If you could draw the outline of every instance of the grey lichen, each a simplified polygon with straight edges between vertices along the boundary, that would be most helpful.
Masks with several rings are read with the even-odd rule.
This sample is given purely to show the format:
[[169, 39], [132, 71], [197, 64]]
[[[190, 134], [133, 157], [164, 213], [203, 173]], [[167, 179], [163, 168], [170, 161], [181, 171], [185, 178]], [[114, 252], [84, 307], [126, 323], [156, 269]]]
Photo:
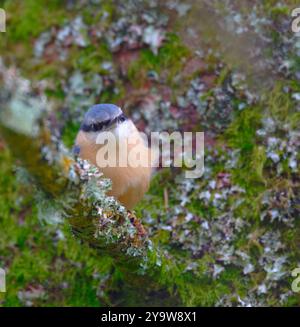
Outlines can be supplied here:
[[[103, 177], [96, 167], [85, 161], [78, 158], [72, 158], [67, 150], [56, 136], [44, 111], [39, 111], [38, 119], [31, 119], [31, 128], [40, 132], [36, 134], [28, 133], [27, 129], [19, 128], [19, 121], [13, 119], [10, 124], [6, 124], [6, 118], [15, 109], [11, 107], [11, 99], [19, 95], [20, 78], [15, 74], [13, 83], [2, 88], [0, 96], [5, 109], [1, 111], [0, 127], [4, 137], [16, 158], [20, 160], [23, 168], [19, 170], [19, 181], [33, 182], [36, 190], [36, 201], [40, 218], [46, 223], [59, 224], [64, 220], [68, 221], [74, 234], [81, 240], [98, 249], [102, 255], [107, 255], [113, 258], [116, 266], [122, 271], [126, 272], [126, 286], [135, 292], [140, 293], [141, 284], [145, 293], [150, 292], [154, 289], [167, 291], [160, 277], [162, 268], [158, 263], [159, 255], [148, 238], [147, 233], [138, 219], [113, 198], [106, 195], [111, 186], [111, 182]], [[32, 93], [26, 93], [27, 99], [19, 108], [18, 115], [25, 116], [32, 110], [34, 114], [39, 106], [31, 109], [31, 105], [39, 104], [39, 98]], [[1, 73], [3, 78], [8, 71], [2, 69]], [[158, 297], [152, 299], [153, 303], [162, 300]], [[9, 94], [5, 103], [3, 94]], [[140, 300], [137, 293], [136, 300]], [[31, 153], [26, 155], [26, 150]], [[31, 117], [36, 117], [33, 113]]]

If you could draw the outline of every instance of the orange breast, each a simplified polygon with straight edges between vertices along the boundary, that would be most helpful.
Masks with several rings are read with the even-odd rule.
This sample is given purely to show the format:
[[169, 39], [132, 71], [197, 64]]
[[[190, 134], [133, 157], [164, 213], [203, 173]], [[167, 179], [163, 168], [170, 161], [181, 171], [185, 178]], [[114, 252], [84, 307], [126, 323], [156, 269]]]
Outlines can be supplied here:
[[[151, 152], [150, 149], [145, 146], [142, 140], [135, 144], [126, 146], [130, 152], [135, 146], [135, 151], [137, 151], [143, 156], [149, 158], [148, 163], [150, 164], [145, 167], [140, 166], [138, 167], [132, 167], [130, 164], [126, 167], [99, 167], [96, 160], [97, 152], [102, 146], [97, 144], [90, 139], [84, 132], [80, 131], [77, 136], [76, 143], [80, 148], [80, 152], [79, 156], [83, 159], [89, 160], [92, 163], [97, 166], [104, 176], [111, 179], [112, 183], [112, 189], [107, 195], [113, 196], [128, 209], [132, 209], [142, 198], [147, 190], [148, 190], [150, 181], [152, 168], [150, 163], [150, 156]], [[119, 154], [119, 148], [117, 147], [117, 154]], [[122, 144], [117, 145], [122, 148]]]

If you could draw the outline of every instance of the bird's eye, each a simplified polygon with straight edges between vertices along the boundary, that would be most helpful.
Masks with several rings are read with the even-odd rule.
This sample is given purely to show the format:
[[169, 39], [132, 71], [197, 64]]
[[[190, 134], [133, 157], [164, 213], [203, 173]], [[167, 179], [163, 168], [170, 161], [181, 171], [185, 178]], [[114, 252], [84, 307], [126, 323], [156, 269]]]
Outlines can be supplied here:
[[97, 124], [94, 123], [90, 125], [90, 127], [91, 131], [96, 132], [97, 130]]
[[96, 130], [99, 131], [103, 128], [102, 127], [101, 123], [98, 123], [96, 126]]
[[121, 116], [120, 118], [119, 116], [119, 122], [124, 122], [126, 120], [125, 116]]

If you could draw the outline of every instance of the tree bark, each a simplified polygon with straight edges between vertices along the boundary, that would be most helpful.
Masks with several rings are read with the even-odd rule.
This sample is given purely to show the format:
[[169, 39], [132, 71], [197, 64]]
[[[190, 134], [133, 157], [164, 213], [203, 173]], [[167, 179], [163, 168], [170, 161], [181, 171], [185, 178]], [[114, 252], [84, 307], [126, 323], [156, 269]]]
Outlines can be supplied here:
[[[123, 275], [122, 282], [117, 286], [117, 290], [109, 294], [109, 305], [136, 306], [174, 306], [182, 304], [180, 298], [175, 291], [175, 282], [177, 277], [172, 276], [173, 267], [171, 262], [164, 258], [158, 249], [153, 246], [143, 226], [137, 218], [114, 200], [105, 196], [103, 180], [95, 167], [79, 159], [75, 159], [65, 150], [60, 141], [53, 132], [43, 109], [44, 103], [30, 92], [22, 92], [22, 79], [16, 76], [8, 82], [4, 79], [8, 77], [3, 74], [0, 95], [0, 132], [16, 161], [24, 167], [32, 177], [37, 188], [45, 193], [50, 199], [65, 199], [66, 205], [63, 206], [64, 216], [68, 221], [76, 237], [99, 251], [99, 255], [108, 255], [113, 258], [114, 265]], [[103, 186], [103, 195], [95, 194]], [[169, 278], [162, 277], [169, 271]]]

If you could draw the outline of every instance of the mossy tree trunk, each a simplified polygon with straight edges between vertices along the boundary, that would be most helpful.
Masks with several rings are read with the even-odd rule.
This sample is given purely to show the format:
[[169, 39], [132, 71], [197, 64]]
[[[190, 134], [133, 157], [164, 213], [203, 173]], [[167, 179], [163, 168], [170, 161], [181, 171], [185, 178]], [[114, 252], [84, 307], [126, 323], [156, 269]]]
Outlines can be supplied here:
[[63, 199], [65, 203], [63, 206], [64, 216], [68, 221], [74, 233], [78, 238], [92, 247], [98, 249], [99, 256], [108, 255], [113, 258], [115, 268], [121, 272], [123, 280], [113, 287], [114, 291], [110, 293], [108, 304], [128, 306], [133, 305], [146, 306], [157, 305], [168, 306], [181, 304], [181, 300], [175, 293], [175, 280], [170, 273], [170, 279], [162, 278], [166, 271], [172, 271], [170, 262], [159, 254], [158, 250], [153, 247], [144, 228], [137, 218], [114, 200], [105, 196], [105, 183], [96, 168], [86, 162], [79, 159], [74, 159], [62, 145], [51, 129], [40, 99], [30, 93], [20, 91], [20, 82], [16, 76], [14, 82], [7, 86], [6, 82], [2, 81], [3, 85], [0, 94], [0, 132], [17, 163], [22, 165], [33, 179], [34, 183], [38, 189], [43, 191], [49, 199]]

